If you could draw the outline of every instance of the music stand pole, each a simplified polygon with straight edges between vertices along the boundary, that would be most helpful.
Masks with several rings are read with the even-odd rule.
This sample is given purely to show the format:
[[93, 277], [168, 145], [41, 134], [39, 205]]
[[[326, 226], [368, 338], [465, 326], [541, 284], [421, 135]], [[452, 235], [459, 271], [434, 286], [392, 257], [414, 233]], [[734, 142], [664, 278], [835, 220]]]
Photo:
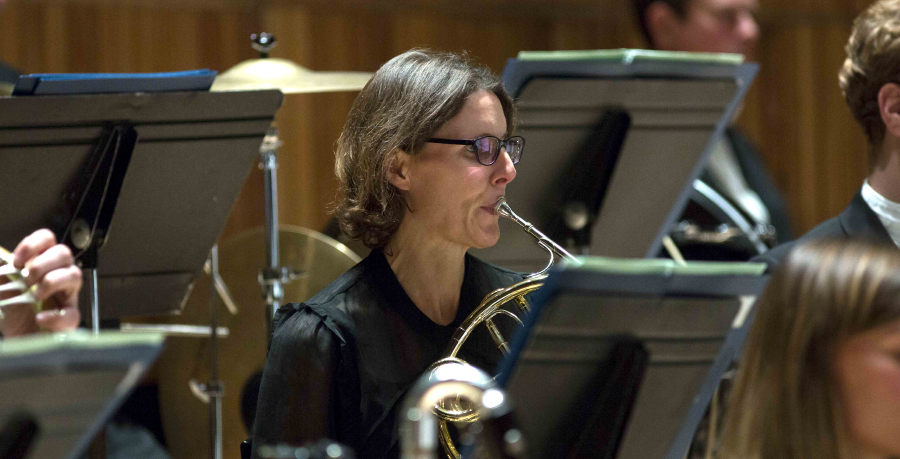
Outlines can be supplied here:
[[99, 298], [98, 293], [98, 285], [97, 268], [88, 269], [89, 273], [88, 277], [89, 283], [89, 290], [91, 306], [91, 317], [92, 331], [94, 335], [98, 335], [100, 328]]
[[[209, 302], [210, 308], [210, 360], [211, 370], [210, 381], [205, 385], [204, 389], [210, 400], [209, 407], [210, 431], [210, 459], [222, 459], [223, 436], [222, 415], [222, 398], [224, 394], [224, 383], [219, 380], [217, 308], [216, 300], [219, 294], [213, 285], [211, 285]], [[210, 259], [211, 276], [214, 280], [219, 274], [218, 265], [218, 248], [215, 244], [210, 251]]]

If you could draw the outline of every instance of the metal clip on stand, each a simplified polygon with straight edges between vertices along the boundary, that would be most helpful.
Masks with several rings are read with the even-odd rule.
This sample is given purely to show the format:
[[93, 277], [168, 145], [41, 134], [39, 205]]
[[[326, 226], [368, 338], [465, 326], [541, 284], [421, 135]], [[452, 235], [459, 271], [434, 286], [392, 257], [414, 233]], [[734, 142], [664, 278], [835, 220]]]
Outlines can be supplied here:
[[109, 124], [104, 128], [101, 137], [77, 181], [66, 193], [66, 204], [65, 227], [59, 234], [61, 242], [69, 246], [87, 276], [87, 290], [90, 297], [92, 331], [98, 335], [100, 316], [99, 309], [97, 268], [100, 248], [104, 244], [134, 147], [137, 141], [137, 134], [132, 125], [124, 124]]

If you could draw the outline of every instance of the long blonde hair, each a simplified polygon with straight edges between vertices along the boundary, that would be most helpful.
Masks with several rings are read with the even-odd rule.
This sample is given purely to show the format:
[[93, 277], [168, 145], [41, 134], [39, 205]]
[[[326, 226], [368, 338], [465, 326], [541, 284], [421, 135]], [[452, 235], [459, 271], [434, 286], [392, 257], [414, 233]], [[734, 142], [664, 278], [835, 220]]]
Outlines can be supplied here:
[[726, 459], [844, 459], [850, 457], [838, 385], [833, 369], [834, 356], [837, 348], [846, 338], [900, 318], [900, 253], [895, 247], [860, 241], [823, 240], [796, 247], [774, 274], [757, 307], [756, 317], [738, 371], [738, 377], [729, 403], [720, 458]]

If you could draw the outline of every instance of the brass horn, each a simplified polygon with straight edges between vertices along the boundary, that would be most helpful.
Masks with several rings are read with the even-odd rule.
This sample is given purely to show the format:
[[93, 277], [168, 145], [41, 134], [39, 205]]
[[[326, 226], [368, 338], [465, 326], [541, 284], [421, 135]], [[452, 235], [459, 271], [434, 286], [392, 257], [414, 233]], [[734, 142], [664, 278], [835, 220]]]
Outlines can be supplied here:
[[[521, 321], [515, 314], [501, 307], [512, 300], [523, 313], [527, 313], [530, 309], [525, 296], [541, 287], [556, 259], [564, 259], [581, 264], [576, 258], [529, 223], [514, 213], [502, 196], [495, 206], [495, 210], [499, 215], [511, 219], [537, 240], [537, 244], [549, 252], [550, 258], [548, 265], [540, 271], [527, 275], [524, 280], [506, 288], [497, 289], [485, 297], [480, 304], [463, 322], [453, 335], [444, 356], [429, 367], [426, 375], [435, 375], [446, 372], [443, 367], [469, 364], [456, 356], [477, 325], [484, 323], [501, 353], [505, 355], [509, 352], [508, 342], [502, 335], [492, 319], [498, 315], [509, 316], [521, 325]], [[453, 459], [458, 459], [460, 455], [452, 440], [446, 422], [473, 422], [479, 419], [479, 411], [458, 397], [441, 400], [436, 403], [433, 410], [438, 419], [439, 438], [446, 455]]]
[[[0, 246], [0, 299], [0, 319], [4, 318], [3, 309], [8, 306], [33, 304], [36, 312], [41, 311], [41, 302], [34, 297], [35, 286], [28, 286], [24, 280], [27, 276], [27, 268], [24, 270], [19, 270], [14, 267], [12, 254]], [[17, 295], [9, 296], [17, 293]]]

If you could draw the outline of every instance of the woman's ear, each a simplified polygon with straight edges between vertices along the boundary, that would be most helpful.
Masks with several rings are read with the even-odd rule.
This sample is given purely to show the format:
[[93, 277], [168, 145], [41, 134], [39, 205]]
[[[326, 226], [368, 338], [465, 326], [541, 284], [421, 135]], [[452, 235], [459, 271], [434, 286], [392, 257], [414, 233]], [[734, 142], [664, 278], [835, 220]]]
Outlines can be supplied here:
[[388, 159], [388, 165], [386, 172], [388, 181], [397, 189], [403, 191], [408, 191], [410, 188], [409, 172], [411, 159], [410, 155], [398, 148], [393, 151]]
[[900, 138], [900, 86], [895, 83], [888, 83], [880, 88], [877, 99], [878, 100], [879, 112], [886, 129], [886, 135], [890, 135], [896, 138]]

